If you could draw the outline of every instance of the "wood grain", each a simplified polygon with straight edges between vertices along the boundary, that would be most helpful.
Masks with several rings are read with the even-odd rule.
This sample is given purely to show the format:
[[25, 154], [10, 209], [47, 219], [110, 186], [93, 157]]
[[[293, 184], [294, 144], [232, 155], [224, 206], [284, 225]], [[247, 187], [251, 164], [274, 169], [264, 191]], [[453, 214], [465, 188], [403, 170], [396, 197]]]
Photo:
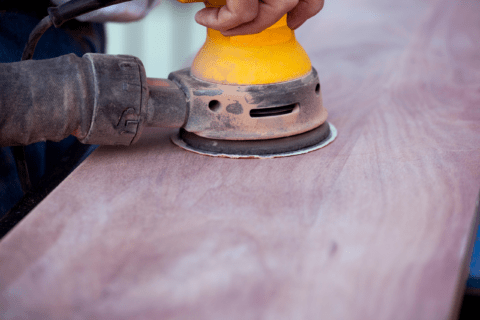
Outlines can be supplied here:
[[329, 120], [340, 130], [337, 140], [326, 148], [302, 156], [269, 160], [237, 160], [212, 158], [189, 153], [169, 143], [170, 131], [155, 129], [147, 131], [137, 145], [129, 148], [101, 147], [0, 242], [0, 318], [105, 319], [444, 319], [456, 316], [456, 298], [464, 285], [466, 264], [476, 218], [474, 212], [480, 179], [480, 1], [347, 0], [327, 2], [323, 12], [306, 23], [297, 33], [319, 73]]

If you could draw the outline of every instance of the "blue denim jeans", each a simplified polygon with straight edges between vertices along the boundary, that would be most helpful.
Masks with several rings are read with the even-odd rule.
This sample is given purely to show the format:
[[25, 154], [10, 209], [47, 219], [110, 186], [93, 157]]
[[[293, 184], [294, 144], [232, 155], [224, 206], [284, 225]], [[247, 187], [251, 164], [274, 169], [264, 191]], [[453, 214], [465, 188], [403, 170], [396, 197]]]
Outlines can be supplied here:
[[[42, 36], [35, 50], [34, 60], [53, 58], [70, 53], [74, 53], [80, 57], [89, 52], [105, 52], [105, 34], [103, 25], [94, 23], [81, 23], [77, 21], [67, 23], [59, 29], [52, 27]], [[22, 53], [30, 33], [40, 20], [42, 15], [34, 12], [12, 12], [0, 12], [0, 63], [15, 62], [21, 60]], [[71, 136], [59, 142], [41, 142], [27, 146], [25, 150], [30, 179], [33, 186], [43, 178], [46, 172], [50, 171], [64, 155], [69, 148], [75, 147], [75, 138]], [[23, 195], [16, 169], [15, 161], [10, 147], [0, 148], [0, 218], [16, 203], [20, 200]]]

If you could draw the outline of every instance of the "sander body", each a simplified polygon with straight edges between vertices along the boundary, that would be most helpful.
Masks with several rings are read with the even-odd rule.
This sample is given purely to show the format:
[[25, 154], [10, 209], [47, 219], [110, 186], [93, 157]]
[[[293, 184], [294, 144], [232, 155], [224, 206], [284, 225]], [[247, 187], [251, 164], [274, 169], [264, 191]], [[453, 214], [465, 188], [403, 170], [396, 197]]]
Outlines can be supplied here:
[[[257, 34], [226, 37], [219, 31], [208, 28], [206, 42], [197, 54], [190, 68], [171, 73], [168, 79], [178, 84], [185, 93], [187, 100], [188, 118], [178, 134], [171, 137], [174, 143], [187, 150], [207, 155], [237, 158], [264, 158], [295, 155], [318, 149], [333, 141], [336, 136], [336, 129], [326, 121], [328, 113], [323, 105], [319, 77], [303, 47], [297, 41], [293, 30], [288, 27], [285, 14], [277, 23]], [[225, 5], [225, 0], [207, 0], [204, 4], [208, 7], [219, 7]], [[203, 2], [202, 0], [177, 0], [182, 3]]]
[[[143, 63], [134, 56], [99, 54], [87, 54], [80, 58], [72, 54], [52, 59], [35, 61], [31, 59], [39, 38], [51, 26], [59, 27], [68, 20], [97, 8], [129, 0], [72, 0], [56, 8], [49, 8], [49, 15], [42, 20], [32, 32], [20, 62], [0, 65], [0, 81], [5, 95], [0, 101], [0, 110], [9, 110], [9, 116], [3, 119], [0, 128], [0, 146], [20, 146], [46, 140], [59, 141], [73, 133], [82, 143], [106, 145], [129, 145], [138, 140], [144, 127], [164, 127], [181, 129], [171, 138], [175, 144], [189, 151], [214, 156], [238, 158], [267, 158], [300, 154], [321, 148], [334, 140], [337, 133], [335, 127], [327, 122], [327, 112], [323, 105], [319, 78], [306, 53], [287, 24], [285, 16], [272, 26], [257, 34], [226, 37], [219, 31], [208, 29], [205, 43], [196, 56], [191, 67], [171, 73], [167, 79], [147, 78]], [[225, 4], [225, 0], [207, 0], [206, 7], [219, 7]], [[178, 0], [185, 3], [201, 0]]]

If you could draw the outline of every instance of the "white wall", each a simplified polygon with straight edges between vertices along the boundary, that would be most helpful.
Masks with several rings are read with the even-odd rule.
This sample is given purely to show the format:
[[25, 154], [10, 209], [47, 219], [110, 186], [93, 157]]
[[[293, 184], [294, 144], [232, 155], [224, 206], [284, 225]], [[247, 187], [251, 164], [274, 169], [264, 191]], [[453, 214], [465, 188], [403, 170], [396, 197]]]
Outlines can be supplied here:
[[157, 7], [142, 21], [130, 23], [107, 23], [107, 53], [114, 54], [128, 54], [136, 56], [141, 59], [144, 64], [148, 77], [166, 78], [170, 72], [189, 66], [195, 54], [204, 43], [206, 35], [206, 28], [197, 24], [194, 19], [195, 13], [204, 7], [203, 3], [181, 4], [174, 0], [165, 0]]

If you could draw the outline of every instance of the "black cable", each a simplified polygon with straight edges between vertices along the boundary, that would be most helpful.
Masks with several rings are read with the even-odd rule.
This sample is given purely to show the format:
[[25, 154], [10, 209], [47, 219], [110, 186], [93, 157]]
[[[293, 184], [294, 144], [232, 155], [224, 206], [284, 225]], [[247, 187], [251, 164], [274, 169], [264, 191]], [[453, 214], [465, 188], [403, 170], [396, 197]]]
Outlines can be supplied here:
[[60, 6], [47, 8], [49, 15], [41, 20], [33, 30], [30, 35], [22, 55], [22, 60], [28, 60], [32, 58], [34, 54], [36, 45], [44, 33], [53, 25], [58, 28], [64, 23], [79, 16], [102, 8], [132, 0], [72, 0]]
[[25, 153], [25, 146], [12, 146], [11, 150], [14, 157], [18, 175], [23, 193], [25, 194], [32, 187], [31, 183], [28, 170]]
[[40, 21], [32, 31], [29, 36], [28, 41], [24, 49], [21, 60], [29, 60], [33, 57], [37, 43], [45, 32], [53, 25], [53, 23], [50, 16], [46, 16]]
[[48, 12], [51, 19], [53, 23], [57, 28], [67, 21], [82, 15], [102, 8], [121, 3], [126, 2], [132, 0], [72, 0], [60, 6], [48, 8]]
[[[28, 41], [24, 49], [21, 60], [23, 61], [32, 59], [38, 42], [44, 33], [53, 25], [58, 28], [64, 23], [79, 16], [102, 8], [132, 0], [72, 0], [60, 6], [48, 8], [49, 15], [43, 18], [35, 27], [30, 34]], [[25, 146], [16, 146], [11, 148], [16, 162], [17, 171], [24, 194], [31, 189], [31, 183], [25, 155]]]
[[[15, 161], [18, 175], [22, 189], [23, 193], [26, 194], [31, 188], [31, 181], [29, 176], [29, 172], [25, 154], [25, 146], [15, 146], [11, 148]], [[45, 32], [46, 30], [50, 28], [53, 24], [49, 16], [44, 17], [32, 31], [29, 36], [29, 38], [22, 55], [22, 61], [32, 59], [35, 51], [36, 46], [39, 40]]]

